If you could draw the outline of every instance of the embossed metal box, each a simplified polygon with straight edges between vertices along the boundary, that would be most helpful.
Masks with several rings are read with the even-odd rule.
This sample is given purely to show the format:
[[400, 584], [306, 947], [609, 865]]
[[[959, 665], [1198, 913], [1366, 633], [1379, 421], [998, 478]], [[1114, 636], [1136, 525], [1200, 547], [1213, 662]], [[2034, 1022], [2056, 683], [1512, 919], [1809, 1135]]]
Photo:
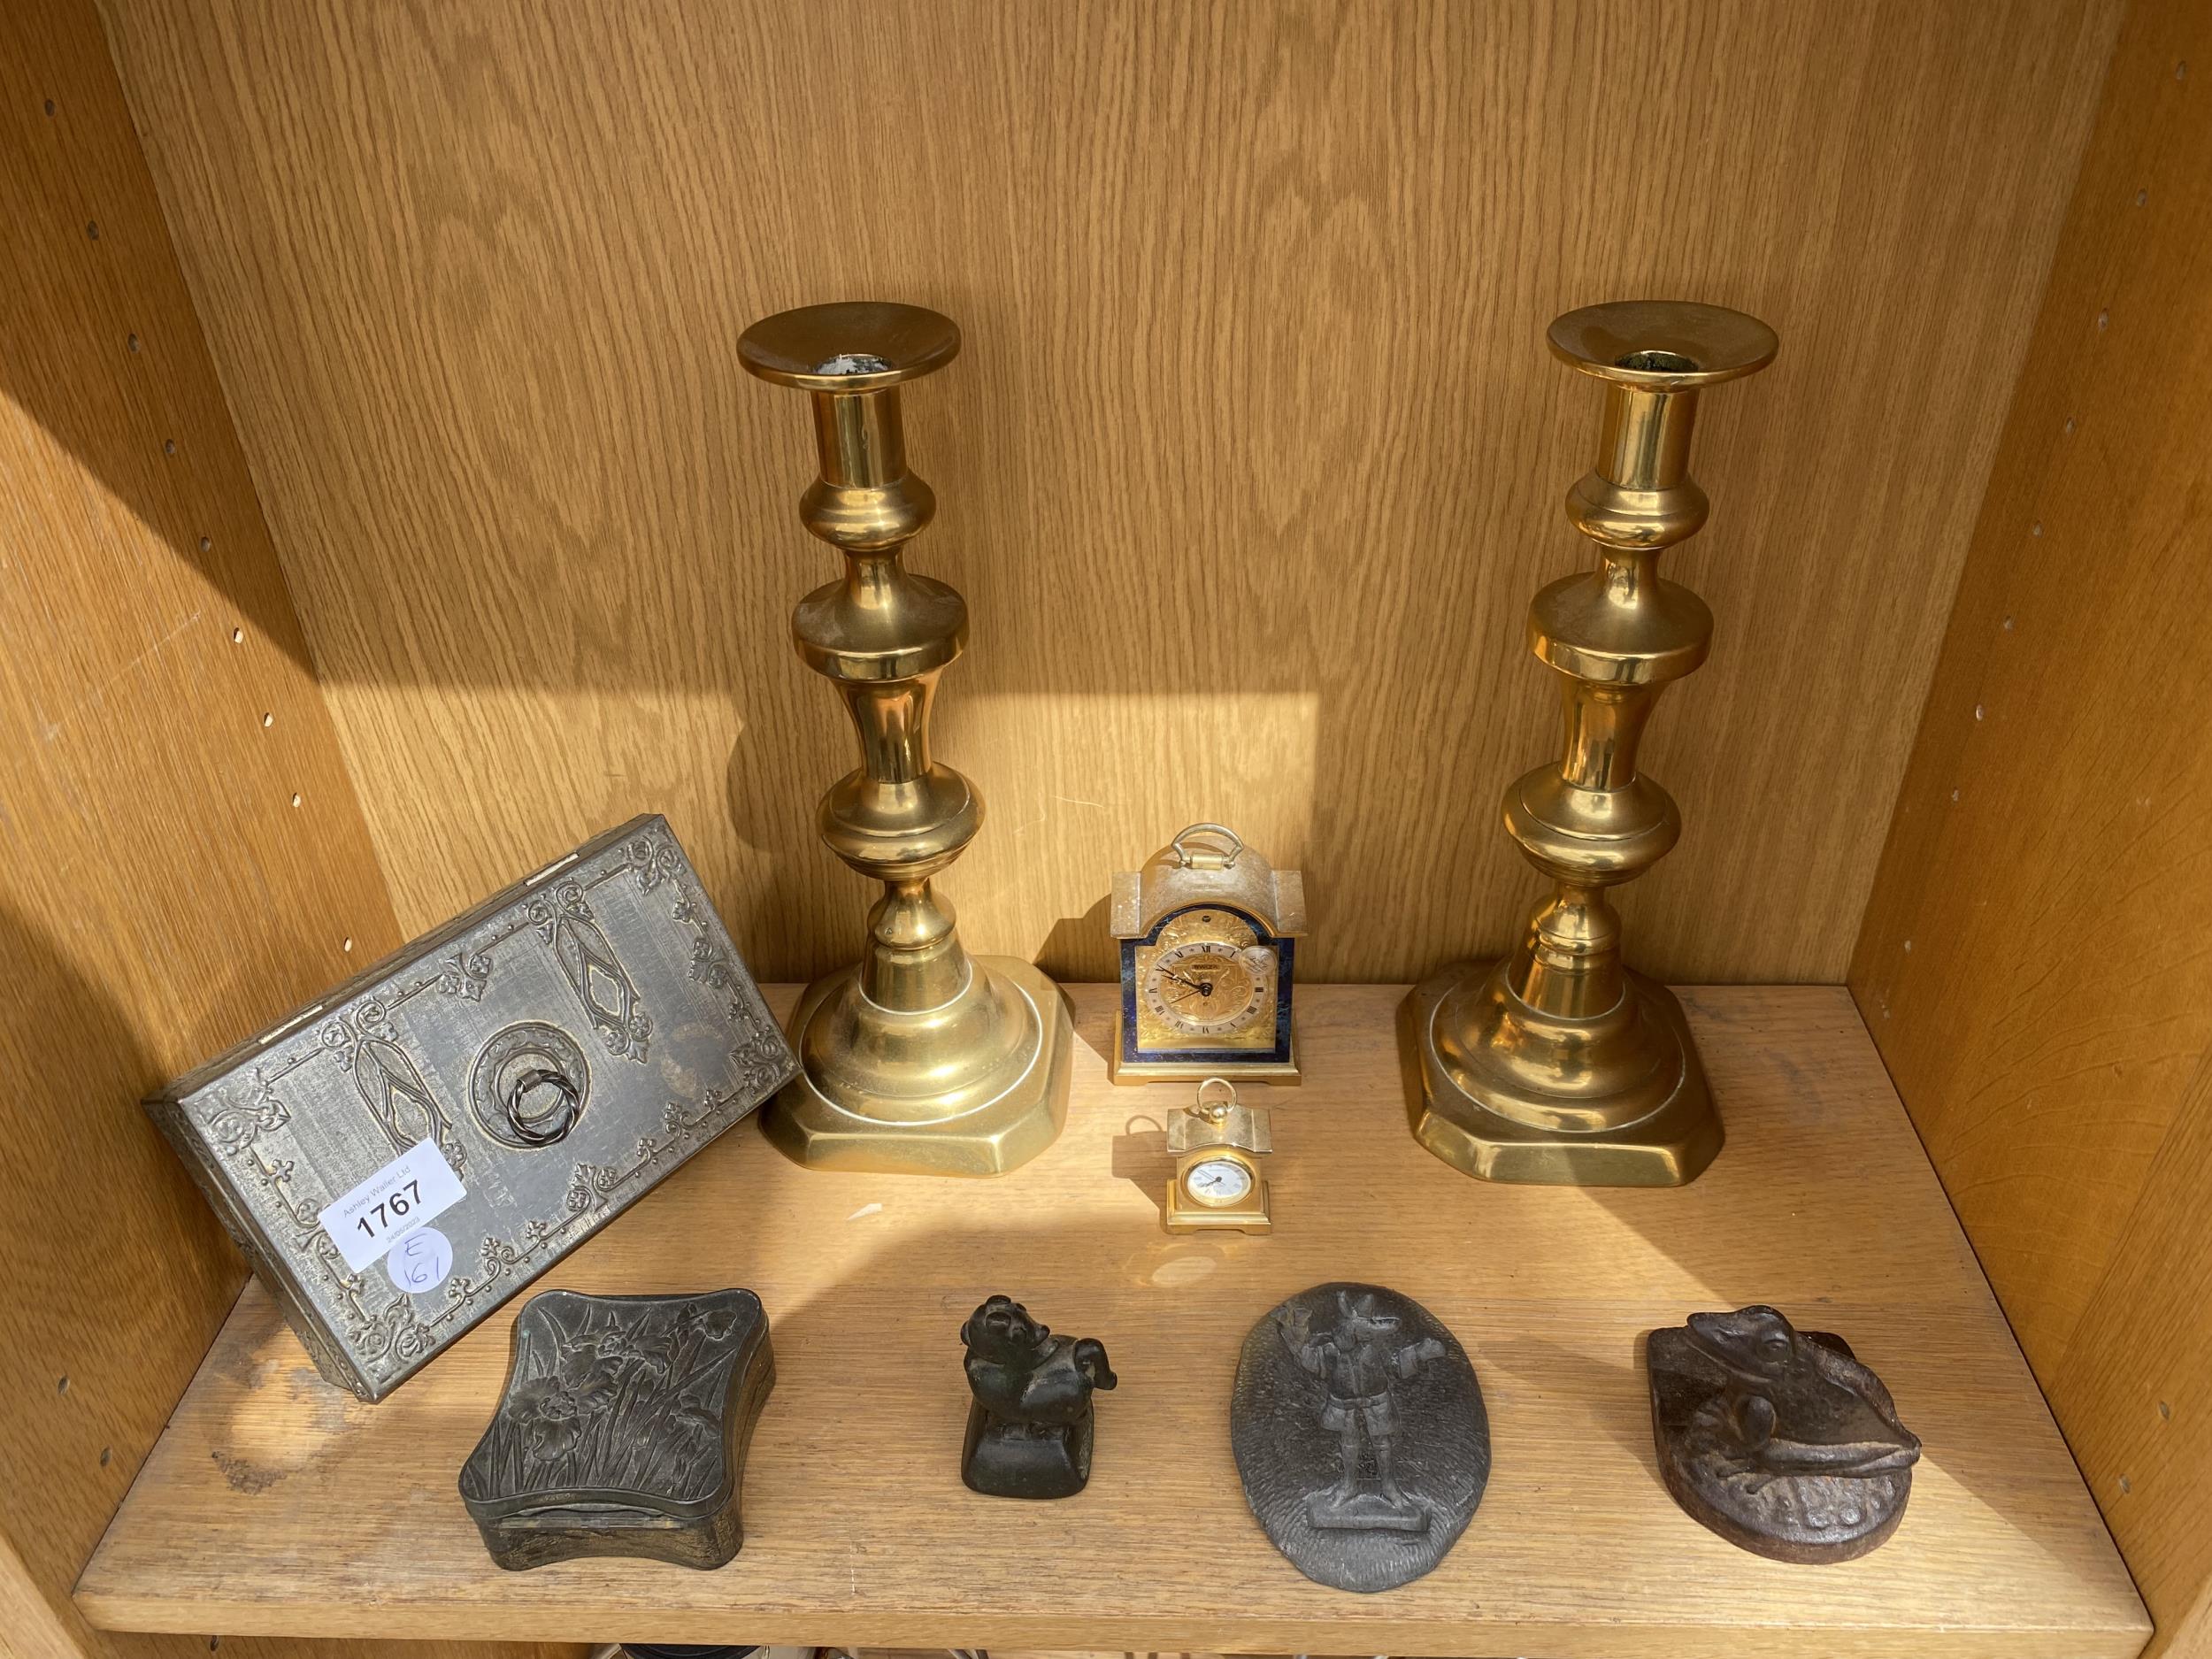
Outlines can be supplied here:
[[326, 1377], [367, 1400], [379, 1399], [779, 1088], [795, 1071], [793, 1056], [665, 820], [647, 815], [610, 832], [392, 955], [265, 1032], [171, 1085], [146, 1104]]
[[726, 1288], [702, 1294], [597, 1296], [557, 1288], [532, 1296], [515, 1318], [506, 1390], [488, 1429], [459, 1475], [459, 1492], [496, 1564], [514, 1571], [581, 1556], [642, 1557], [706, 1571], [726, 1564], [742, 1546], [741, 1497], [746, 1448], [775, 1379], [769, 1321], [757, 1294]]

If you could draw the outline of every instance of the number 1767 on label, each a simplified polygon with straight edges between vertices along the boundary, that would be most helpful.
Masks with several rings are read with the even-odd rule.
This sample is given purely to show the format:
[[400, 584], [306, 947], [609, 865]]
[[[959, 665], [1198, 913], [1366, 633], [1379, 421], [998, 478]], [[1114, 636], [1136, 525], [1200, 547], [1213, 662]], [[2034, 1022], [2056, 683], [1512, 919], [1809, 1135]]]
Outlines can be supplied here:
[[396, 1240], [411, 1231], [426, 1225], [465, 1196], [466, 1191], [432, 1140], [425, 1139], [321, 1210], [319, 1217], [327, 1236], [337, 1246], [350, 1272], [358, 1273], [379, 1260]]
[[374, 1240], [419, 1206], [420, 1200], [419, 1179], [410, 1179], [402, 1189], [376, 1202], [370, 1212], [357, 1217], [356, 1224], [362, 1234], [368, 1240]]

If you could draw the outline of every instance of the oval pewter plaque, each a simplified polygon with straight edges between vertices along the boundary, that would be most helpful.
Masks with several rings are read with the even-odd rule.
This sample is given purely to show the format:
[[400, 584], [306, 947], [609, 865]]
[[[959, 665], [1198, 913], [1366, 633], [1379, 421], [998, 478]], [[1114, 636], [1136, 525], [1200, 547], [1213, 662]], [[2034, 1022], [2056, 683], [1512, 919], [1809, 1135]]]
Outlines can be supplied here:
[[1260, 1319], [1245, 1340], [1230, 1411], [1233, 1449], [1248, 1501], [1271, 1540], [1308, 1578], [1349, 1592], [1371, 1593], [1402, 1586], [1434, 1570], [1468, 1525], [1486, 1487], [1491, 1455], [1486, 1407], [1471, 1363], [1451, 1332], [1412, 1299], [1373, 1285], [1333, 1282], [1293, 1295]]

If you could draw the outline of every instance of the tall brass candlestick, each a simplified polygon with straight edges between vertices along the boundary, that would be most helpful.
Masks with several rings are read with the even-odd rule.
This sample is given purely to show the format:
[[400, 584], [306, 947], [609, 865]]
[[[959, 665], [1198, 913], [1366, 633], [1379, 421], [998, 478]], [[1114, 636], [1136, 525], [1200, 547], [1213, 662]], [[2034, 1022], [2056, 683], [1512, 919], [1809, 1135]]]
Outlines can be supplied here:
[[1608, 386], [1596, 467], [1568, 492], [1567, 517], [1600, 547], [1596, 568], [1548, 585], [1532, 604], [1527, 635], [1535, 657], [1561, 676], [1566, 728], [1563, 758], [1517, 779], [1503, 796], [1504, 827], [1553, 886], [1513, 953], [1495, 964], [1462, 964], [1418, 986], [1402, 1007], [1400, 1023], [1411, 1120], [1420, 1142], [1456, 1168], [1491, 1179], [1581, 1185], [1678, 1185], [1695, 1179], [1721, 1148], [1722, 1128], [1680, 1007], [1669, 990], [1623, 967], [1619, 924], [1606, 889], [1640, 875], [1673, 846], [1681, 827], [1676, 803], [1635, 767], [1639, 740], [1661, 688], [1701, 664], [1711, 635], [1711, 614], [1694, 593], [1656, 574], [1659, 551], [1694, 534], [1707, 518], [1708, 499], [1686, 471], [1699, 391], [1765, 367], [1778, 349], [1771, 328], [1738, 311], [1688, 303], [1624, 302], [1572, 311], [1549, 326], [1552, 353]]
[[757, 377], [810, 392], [821, 473], [800, 503], [804, 526], [846, 555], [845, 578], [809, 593], [794, 612], [793, 638], [801, 658], [838, 687], [859, 735], [863, 765], [831, 787], [818, 810], [822, 838], [849, 867], [884, 884], [862, 961], [808, 987], [789, 1026], [803, 1069], [763, 1115], [768, 1136], [794, 1159], [814, 1167], [983, 1176], [1014, 1168], [1051, 1144], [1065, 1121], [1072, 1033], [1057, 989], [1033, 965], [1017, 958], [968, 956], [956, 938], [952, 910], [931, 886], [979, 831], [983, 804], [964, 777], [931, 759], [928, 718], [939, 675], [964, 649], [967, 608], [956, 589], [903, 568], [902, 549], [934, 515], [933, 492], [905, 466], [898, 386], [943, 367], [960, 349], [956, 325], [933, 311], [894, 303], [846, 303], [790, 310], [755, 323], [740, 339], [741, 361]]

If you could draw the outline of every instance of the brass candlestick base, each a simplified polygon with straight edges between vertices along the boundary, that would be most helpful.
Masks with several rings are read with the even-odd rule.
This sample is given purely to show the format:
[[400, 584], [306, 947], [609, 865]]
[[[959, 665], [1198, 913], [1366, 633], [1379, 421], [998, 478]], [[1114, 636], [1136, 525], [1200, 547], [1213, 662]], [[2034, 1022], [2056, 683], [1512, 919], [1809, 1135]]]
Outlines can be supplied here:
[[1073, 1032], [1057, 989], [1030, 964], [1009, 957], [970, 957], [958, 943], [952, 910], [931, 886], [978, 833], [983, 805], [964, 776], [930, 759], [928, 718], [938, 677], [964, 649], [967, 610], [955, 588], [904, 570], [900, 551], [933, 517], [933, 493], [905, 467], [898, 386], [948, 364], [960, 349], [957, 326], [937, 312], [898, 304], [849, 303], [787, 311], [752, 325], [739, 342], [741, 363], [757, 377], [810, 392], [822, 473], [800, 503], [805, 527], [846, 554], [846, 578], [810, 593], [794, 612], [794, 644], [808, 665], [836, 684], [859, 734], [864, 764], [829, 790], [818, 813], [823, 839], [849, 866], [883, 883], [863, 960], [809, 987], [788, 1026], [802, 1071], [762, 1115], [769, 1139], [810, 1167], [967, 1175], [1002, 1173], [1035, 1156], [1056, 1138], [1065, 1119]]
[[1766, 325], [1736, 311], [1694, 303], [1632, 301], [1571, 311], [1550, 325], [1549, 347], [1563, 362], [1609, 383], [1597, 466], [1568, 492], [1568, 518], [1601, 548], [1597, 568], [1548, 585], [1532, 603], [1527, 637], [1537, 658], [1561, 675], [1566, 720], [1565, 756], [1517, 780], [1503, 799], [1505, 828], [1555, 890], [1536, 908], [1518, 949], [1495, 965], [1460, 964], [1418, 986], [1401, 1008], [1400, 1032], [1411, 1125], [1419, 1141], [1455, 1167], [1488, 1179], [1580, 1185], [1678, 1186], [1695, 1178], [1720, 1149], [1722, 1128], [1683, 1015], [1672, 994], [1622, 966], [1618, 921], [1605, 890], [1641, 873], [1673, 846], [1681, 826], [1675, 802], [1636, 769], [1637, 745], [1660, 688], [1702, 663], [1711, 634], [1711, 615], [1694, 592], [1657, 576], [1657, 554], [1701, 527], [1709, 503], [1686, 468], [1699, 390], [1765, 367], [1778, 344]]
[[1072, 1041], [1071, 1025], [1056, 987], [1034, 965], [1012, 956], [969, 957], [972, 972], [964, 993], [941, 1008], [909, 1013], [881, 1008], [864, 994], [860, 964], [810, 984], [794, 1011], [789, 1032], [803, 1070], [763, 1114], [763, 1130], [788, 1156], [813, 1167], [961, 1175], [991, 1175], [1016, 1168], [1051, 1145], [1065, 1125]]
[[1670, 991], [1638, 974], [1625, 974], [1630, 994], [1601, 1018], [1584, 1021], [1548, 1018], [1523, 1003], [1507, 983], [1513, 957], [1494, 965], [1462, 964], [1422, 982], [1400, 1007], [1400, 1036], [1416, 1135], [1431, 1151], [1465, 1172], [1493, 1180], [1586, 1186], [1685, 1185], [1709, 1164], [1723, 1142], [1720, 1123], [1679, 1005]]

